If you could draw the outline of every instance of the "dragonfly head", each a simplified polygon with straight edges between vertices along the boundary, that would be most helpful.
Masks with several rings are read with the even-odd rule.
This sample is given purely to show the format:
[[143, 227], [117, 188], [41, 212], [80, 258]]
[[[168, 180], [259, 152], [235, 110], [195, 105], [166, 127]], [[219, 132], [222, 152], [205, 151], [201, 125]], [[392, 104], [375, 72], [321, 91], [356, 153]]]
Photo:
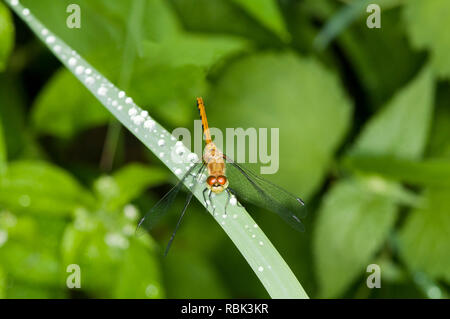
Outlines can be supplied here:
[[212, 175], [207, 178], [206, 182], [207, 186], [212, 192], [216, 193], [220, 193], [224, 191], [228, 186], [229, 183], [227, 177], [222, 175], [218, 176], [212, 176]]

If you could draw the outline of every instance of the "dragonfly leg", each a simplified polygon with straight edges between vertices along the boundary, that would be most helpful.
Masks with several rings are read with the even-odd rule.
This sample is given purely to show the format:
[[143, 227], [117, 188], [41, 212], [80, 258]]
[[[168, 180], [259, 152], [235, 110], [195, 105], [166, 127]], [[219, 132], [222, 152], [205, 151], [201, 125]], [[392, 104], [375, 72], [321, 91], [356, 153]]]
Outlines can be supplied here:
[[209, 201], [213, 209], [213, 213], [212, 211], [213, 215], [215, 212], [215, 207], [212, 202], [212, 192], [210, 189], [208, 195]]
[[224, 213], [226, 216], [227, 212], [227, 208], [230, 202], [231, 198], [231, 193], [229, 189], [228, 188], [226, 189], [227, 195], [227, 199], [224, 210]]
[[209, 205], [208, 206], [208, 201], [206, 197], [206, 193], [208, 190], [208, 188], [205, 188], [202, 193], [203, 194], [203, 198], [205, 203], [206, 209], [207, 209]]

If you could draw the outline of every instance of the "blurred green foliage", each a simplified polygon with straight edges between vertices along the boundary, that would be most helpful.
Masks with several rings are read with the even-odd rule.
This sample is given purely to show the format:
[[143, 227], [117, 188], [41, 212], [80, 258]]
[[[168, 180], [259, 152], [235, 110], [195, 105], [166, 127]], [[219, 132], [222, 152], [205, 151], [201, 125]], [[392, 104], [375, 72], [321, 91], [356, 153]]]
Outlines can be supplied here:
[[[137, 103], [168, 128], [183, 126], [192, 129], [196, 117], [195, 96], [204, 96], [211, 125], [224, 129], [228, 127], [280, 127], [280, 169], [272, 180], [307, 199], [309, 210], [305, 233], [297, 234], [272, 214], [248, 207], [295, 273], [311, 297], [447, 297], [450, 289], [450, 106], [448, 18], [450, 7], [448, 0], [382, 1], [382, 29], [367, 29], [365, 8], [354, 0], [352, 14], [345, 14], [346, 3], [335, 0], [132, 0], [77, 0], [82, 10], [82, 29], [66, 28], [66, 6], [75, 1], [21, 0], [41, 21], [120, 87], [126, 89]], [[169, 238], [178, 214], [172, 214], [147, 236], [134, 236], [137, 221], [164, 193], [175, 178], [127, 131], [111, 142], [107, 129], [112, 117], [43, 46], [19, 19], [0, 1], [0, 298], [179, 298], [268, 297], [265, 291], [231, 242], [198, 203], [193, 203], [167, 259], [161, 258], [161, 247]], [[381, 265], [382, 289], [366, 288], [367, 266], [373, 263]], [[69, 264], [81, 266], [81, 289], [66, 288]], [[117, 153], [107, 153], [114, 164], [112, 170], [104, 170], [100, 164], [105, 143], [117, 144]], [[330, 20], [329, 46], [317, 51], [313, 42]], [[180, 197], [172, 211], [179, 211], [184, 201]]]

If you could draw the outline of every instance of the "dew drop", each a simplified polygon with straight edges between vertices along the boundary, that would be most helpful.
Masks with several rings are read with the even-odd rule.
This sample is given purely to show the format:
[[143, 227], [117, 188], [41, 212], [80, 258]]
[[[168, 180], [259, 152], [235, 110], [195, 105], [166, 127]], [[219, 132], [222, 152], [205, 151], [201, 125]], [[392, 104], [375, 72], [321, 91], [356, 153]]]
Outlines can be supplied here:
[[254, 228], [258, 228], [258, 225], [256, 224], [253, 225]]
[[165, 141], [163, 139], [159, 139], [161, 140], [158, 140], [158, 146], [164, 146], [165, 145]]
[[178, 168], [175, 170], [175, 174], [178, 175], [182, 174], [182, 170]]
[[42, 35], [45, 36], [50, 32], [46, 29], [43, 29], [41, 32]]
[[10, 2], [12, 6], [16, 6], [20, 3], [19, 2], [18, 0], [11, 0], [11, 2]]
[[191, 162], [197, 162], [198, 160], [198, 155], [195, 153], [190, 153], [187, 158], [189, 158], [187, 159]]
[[55, 42], [55, 37], [53, 36], [48, 36], [46, 39], [46, 43], [50, 44]]
[[73, 66], [72, 67], [76, 65], [77, 61], [73, 56], [72, 58], [70, 58], [68, 62], [69, 66]]
[[129, 98], [126, 98], [125, 102], [128, 104], [132, 104], [133, 102], [132, 98], [128, 97]]
[[163, 152], [162, 151], [159, 155], [159, 157], [164, 157], [165, 153]]
[[93, 77], [87, 77], [85, 81], [88, 85], [89, 83], [89, 85], [94, 83], [95, 81]]
[[148, 111], [144, 111], [146, 110], [142, 111], [140, 115], [145, 118], [148, 116]]
[[152, 120], [147, 120], [146, 122], [145, 120], [144, 127], [145, 128], [149, 130], [152, 130], [154, 128], [155, 124], [156, 123]]
[[107, 94], [107, 88], [106, 88], [102, 86], [102, 87], [99, 88], [97, 92], [99, 94], [97, 95], [104, 96]]
[[55, 52], [59, 53], [61, 50], [61, 46], [59, 45], [55, 45], [53, 49], [54, 49]]
[[88, 67], [85, 71], [85, 74], [90, 75], [92, 72], [93, 71], [89, 68]]
[[116, 107], [118, 104], [119, 103], [115, 100], [113, 101], [112, 102], [112, 106]]
[[185, 148], [183, 146], [180, 146], [176, 147], [175, 151], [177, 155], [182, 156], [185, 152]]
[[84, 69], [84, 67], [82, 66], [77, 66], [75, 70], [75, 73], [79, 75], [83, 73]]
[[233, 206], [237, 205], [237, 201], [236, 196], [235, 198], [234, 196], [230, 198], [230, 204]]
[[30, 14], [30, 10], [28, 8], [24, 8], [26, 9], [23, 9], [22, 13], [24, 14], [22, 15], [28, 16]]
[[237, 219], [238, 215], [237, 217], [237, 214], [234, 214], [233, 217], [233, 219]]
[[261, 241], [259, 241], [259, 245], [262, 246], [265, 244]]
[[250, 237], [255, 238], [256, 238], [256, 235], [254, 234]]
[[130, 110], [129, 108], [128, 115], [133, 116], [137, 114], [137, 110], [135, 108], [131, 108]]
[[138, 115], [136, 116], [134, 116], [132, 120], [133, 120], [133, 121], [136, 125], [140, 125], [144, 122], [144, 118], [142, 116]]
[[259, 266], [258, 269], [259, 272], [263, 272], [264, 268], [265, 267]]
[[124, 91], [120, 91], [118, 94], [118, 97], [121, 98], [125, 97], [125, 92]]

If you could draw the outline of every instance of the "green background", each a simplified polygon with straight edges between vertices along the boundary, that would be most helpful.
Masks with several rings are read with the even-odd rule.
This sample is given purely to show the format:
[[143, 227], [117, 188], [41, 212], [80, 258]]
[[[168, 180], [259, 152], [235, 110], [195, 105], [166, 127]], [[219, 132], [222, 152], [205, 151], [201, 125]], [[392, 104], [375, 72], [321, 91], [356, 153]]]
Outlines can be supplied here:
[[[368, 1], [304, 0], [152, 0], [20, 1], [41, 21], [170, 130], [181, 126], [191, 129], [198, 116], [194, 97], [204, 96], [211, 127], [280, 128], [280, 171], [268, 178], [306, 200], [309, 214], [305, 220], [306, 232], [298, 234], [275, 215], [252, 206], [246, 206], [299, 279], [311, 298], [447, 298], [450, 288], [450, 73], [449, 0], [380, 0], [382, 29], [369, 29], [366, 25]], [[118, 125], [98, 101], [52, 55], [19, 18], [0, 1], [0, 298], [265, 298], [269, 296], [235, 247], [198, 202], [193, 202], [167, 258], [161, 255], [185, 199], [179, 198], [167, 218], [146, 237], [133, 236], [139, 216], [147, 212], [176, 180], [156, 157]], [[81, 6], [81, 29], [66, 28], [66, 7], [73, 2]], [[67, 289], [67, 265], [78, 264], [81, 268], [81, 289]], [[368, 264], [381, 266], [381, 289], [369, 289], [366, 284]]]

